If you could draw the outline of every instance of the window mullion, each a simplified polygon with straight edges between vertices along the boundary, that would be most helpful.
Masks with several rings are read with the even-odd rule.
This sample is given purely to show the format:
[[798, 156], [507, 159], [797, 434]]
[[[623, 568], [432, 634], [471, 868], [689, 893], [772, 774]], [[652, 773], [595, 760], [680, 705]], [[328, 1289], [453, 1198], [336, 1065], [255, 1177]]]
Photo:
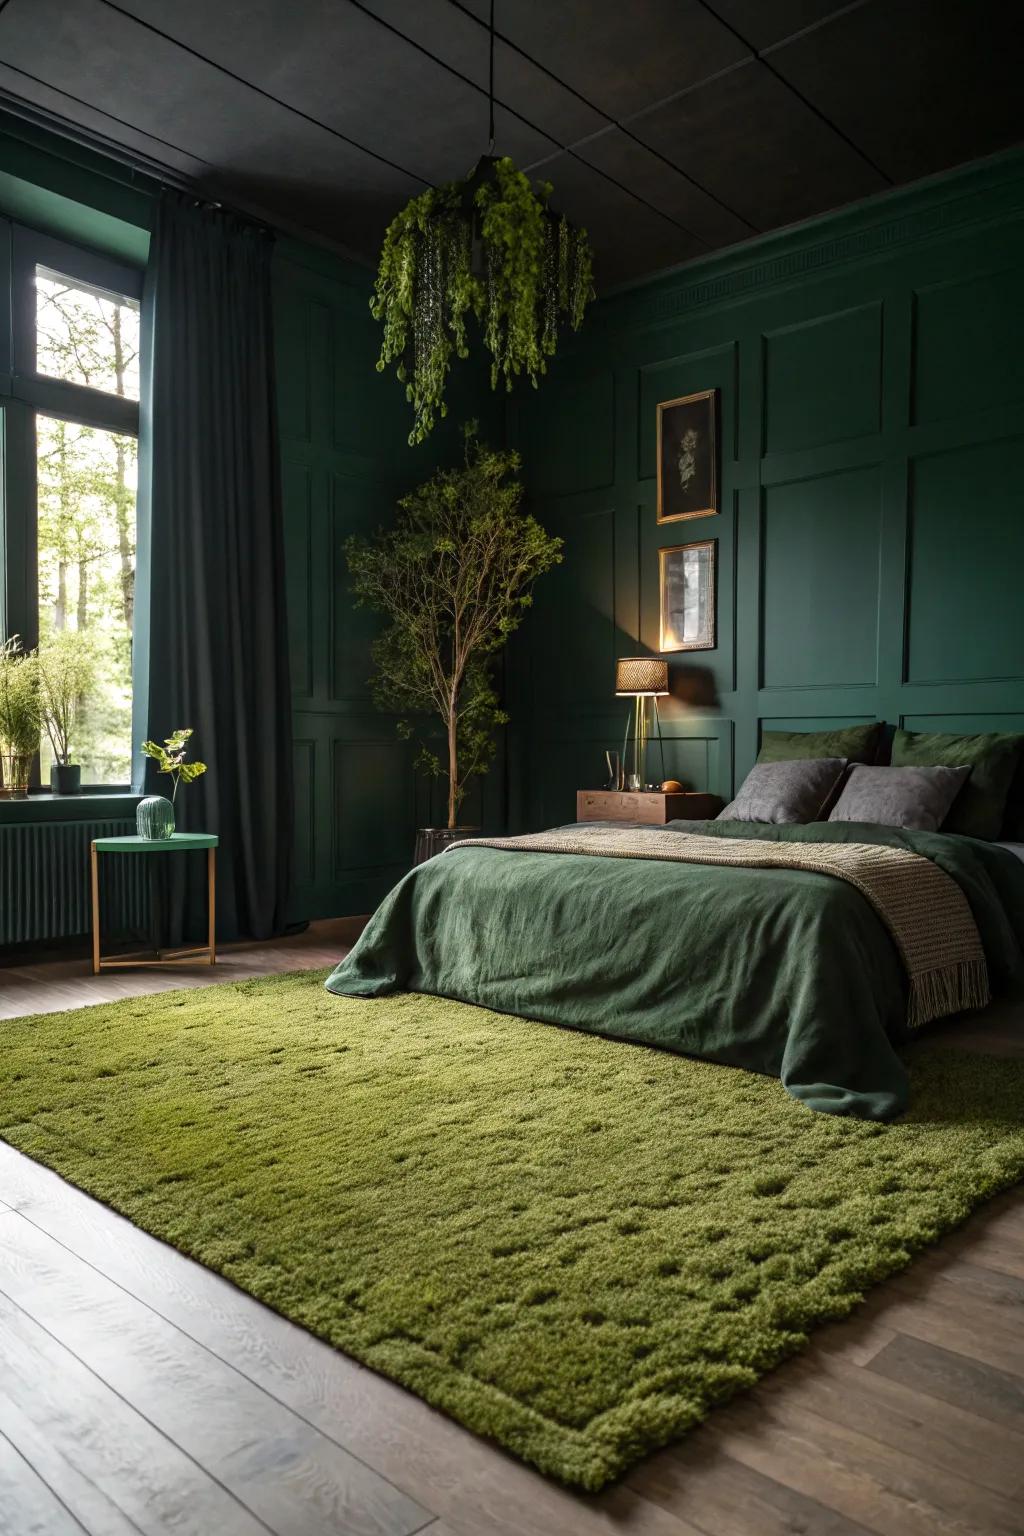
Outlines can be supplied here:
[[20, 401], [6, 400], [3, 405], [4, 440], [3, 629], [7, 635], [19, 634], [26, 648], [34, 647], [38, 640], [37, 493], [34, 413]]

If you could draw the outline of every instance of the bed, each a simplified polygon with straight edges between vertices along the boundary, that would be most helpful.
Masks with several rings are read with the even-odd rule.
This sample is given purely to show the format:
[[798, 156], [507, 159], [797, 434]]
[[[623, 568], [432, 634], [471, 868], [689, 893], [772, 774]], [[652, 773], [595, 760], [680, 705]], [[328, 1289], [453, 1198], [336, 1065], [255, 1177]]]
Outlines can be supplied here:
[[[390, 893], [326, 986], [337, 995], [375, 996], [409, 990], [437, 994], [546, 1023], [604, 1034], [777, 1076], [790, 1094], [815, 1110], [885, 1120], [902, 1112], [910, 1089], [900, 1048], [907, 1038], [907, 974], [891, 934], [861, 890], [841, 879], [804, 869], [727, 867], [646, 859], [467, 847], [454, 849], [414, 869]], [[768, 825], [720, 821], [669, 824], [679, 839], [689, 836], [812, 844], [853, 843], [908, 850], [943, 870], [964, 895], [981, 942], [993, 997], [1017, 992], [1024, 984], [1024, 862], [1007, 848], [966, 837], [847, 822]]]

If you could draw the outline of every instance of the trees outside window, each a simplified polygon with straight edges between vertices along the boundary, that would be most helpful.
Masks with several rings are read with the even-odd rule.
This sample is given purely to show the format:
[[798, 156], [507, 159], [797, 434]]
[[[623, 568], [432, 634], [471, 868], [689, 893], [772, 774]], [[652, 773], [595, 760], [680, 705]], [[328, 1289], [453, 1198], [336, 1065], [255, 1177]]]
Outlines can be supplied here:
[[[27, 457], [34, 472], [34, 494], [13, 510], [17, 537], [27, 549], [25, 591], [9, 597], [5, 628], [42, 649], [72, 640], [87, 660], [88, 689], [79, 702], [73, 760], [82, 765], [82, 783], [95, 786], [129, 786], [132, 778], [132, 672], [136, 598], [136, 512], [140, 378], [140, 274], [46, 238], [15, 229], [14, 305], [16, 369], [12, 394], [34, 409], [22, 418]], [[39, 765], [41, 786], [47, 787], [53, 748], [43, 739]]]
[[[132, 648], [135, 572], [135, 515], [137, 448], [135, 439], [39, 414], [36, 422], [37, 444], [39, 645], [44, 651], [52, 635], [73, 631], [91, 663], [92, 686], [80, 706], [74, 759], [82, 765], [83, 781], [95, 784], [129, 783], [131, 774]], [[49, 743], [42, 744], [41, 775], [44, 783], [49, 780]]]

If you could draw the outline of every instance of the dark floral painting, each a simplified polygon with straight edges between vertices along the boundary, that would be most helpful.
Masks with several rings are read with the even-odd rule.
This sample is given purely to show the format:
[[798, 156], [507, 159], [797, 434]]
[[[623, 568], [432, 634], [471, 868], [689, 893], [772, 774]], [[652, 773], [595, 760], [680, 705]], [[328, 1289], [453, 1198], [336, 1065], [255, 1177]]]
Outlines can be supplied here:
[[711, 515], [718, 512], [717, 439], [717, 390], [711, 390], [659, 404], [657, 410], [658, 509], [657, 520], [661, 523]]

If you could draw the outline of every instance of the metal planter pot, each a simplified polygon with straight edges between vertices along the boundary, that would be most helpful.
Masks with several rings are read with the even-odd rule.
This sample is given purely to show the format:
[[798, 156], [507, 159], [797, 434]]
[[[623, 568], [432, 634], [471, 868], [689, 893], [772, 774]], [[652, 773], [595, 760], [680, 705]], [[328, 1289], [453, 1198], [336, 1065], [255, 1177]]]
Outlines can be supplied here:
[[441, 853], [454, 842], [479, 836], [481, 828], [477, 827], [458, 827], [453, 829], [445, 828], [422, 828], [417, 831], [415, 848], [414, 865], [420, 864]]

